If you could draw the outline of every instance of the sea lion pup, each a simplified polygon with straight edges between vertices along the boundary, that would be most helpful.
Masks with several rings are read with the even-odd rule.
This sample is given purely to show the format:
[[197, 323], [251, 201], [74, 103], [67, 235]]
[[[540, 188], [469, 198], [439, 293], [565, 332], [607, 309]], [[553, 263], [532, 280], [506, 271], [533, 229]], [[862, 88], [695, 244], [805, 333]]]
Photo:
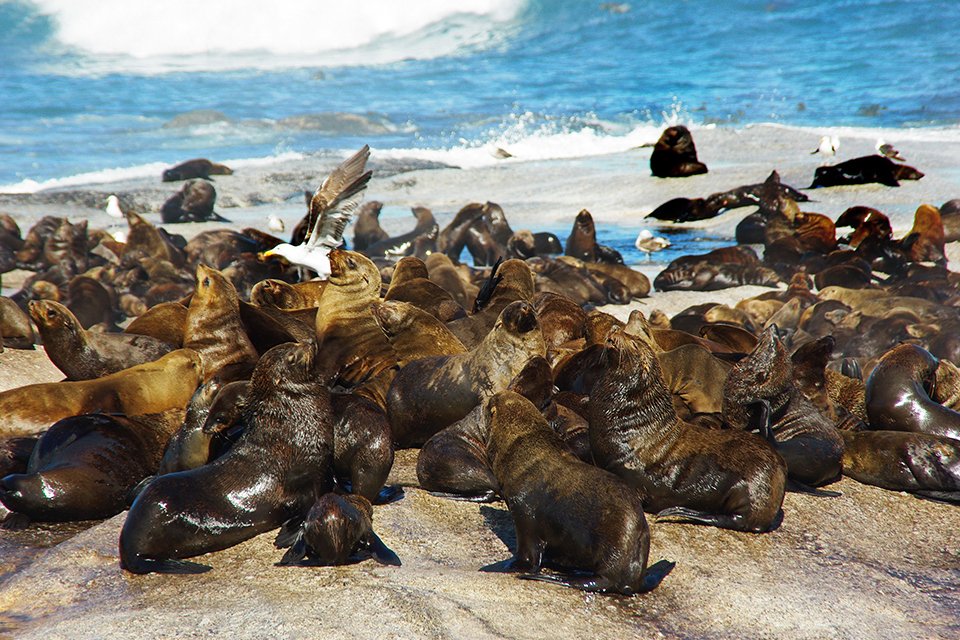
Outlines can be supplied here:
[[449, 321], [466, 316], [466, 312], [444, 288], [428, 279], [428, 271], [423, 261], [413, 256], [405, 256], [398, 261], [384, 299], [408, 302], [429, 313], [443, 322]]
[[866, 382], [866, 407], [871, 430], [907, 431], [949, 437], [960, 442], [960, 413], [947, 408], [931, 399], [930, 394], [935, 384], [938, 360], [922, 347], [910, 344], [900, 344], [881, 356]]
[[379, 218], [383, 205], [381, 201], [368, 201], [362, 205], [358, 212], [354, 225], [354, 236], [353, 247], [355, 251], [364, 252], [368, 246], [389, 238], [389, 234], [380, 226]]
[[433, 252], [424, 261], [428, 271], [428, 278], [437, 284], [450, 294], [462, 308], [469, 308], [476, 296], [475, 289], [470, 295], [467, 291], [467, 283], [461, 278], [449, 257], [439, 252]]
[[650, 166], [652, 175], [663, 178], [678, 177], [685, 177], [708, 172], [707, 166], [698, 160], [696, 149], [691, 132], [685, 126], [677, 125], [664, 130], [654, 147], [650, 160]]
[[224, 549], [276, 527], [307, 508], [314, 497], [332, 489], [333, 443], [330, 397], [327, 388], [331, 375], [328, 361], [318, 359], [316, 342], [279, 344], [261, 357], [252, 375], [243, 436], [227, 454], [202, 467], [157, 477], [144, 488], [131, 507], [119, 537], [120, 567], [134, 573], [164, 572], [195, 573], [209, 568], [179, 559]]
[[415, 242], [419, 237], [439, 232], [439, 228], [431, 211], [427, 207], [415, 206], [411, 210], [417, 221], [414, 229], [401, 235], [384, 239], [367, 246], [362, 252], [369, 257], [377, 257], [384, 256], [395, 259], [413, 253]]
[[163, 171], [162, 178], [162, 182], [168, 182], [186, 180], [197, 178], [210, 179], [210, 175], [230, 175], [234, 172], [230, 168], [222, 164], [215, 163], [205, 158], [199, 158], [186, 161], [174, 166]]
[[602, 262], [618, 264], [623, 264], [622, 256], [614, 249], [597, 243], [595, 225], [591, 214], [587, 209], [582, 209], [575, 218], [574, 223], [565, 245], [564, 254], [586, 262]]
[[794, 380], [790, 357], [778, 336], [776, 326], [771, 326], [764, 330], [755, 349], [731, 368], [723, 389], [723, 420], [732, 429], [748, 429], [760, 422], [759, 428], [765, 433], [768, 427], [776, 449], [786, 462], [791, 479], [813, 488], [836, 481], [841, 474], [842, 441], [832, 421], [821, 413], [817, 408], [798, 388]]
[[[515, 392], [503, 391], [486, 401], [484, 412], [489, 425], [487, 444], [492, 469], [515, 524], [517, 539], [516, 554], [509, 564], [509, 570], [522, 572], [519, 577], [556, 583], [586, 591], [630, 595], [655, 589], [662, 576], [645, 575], [649, 548], [649, 531], [643, 513], [642, 494], [612, 474], [583, 462], [570, 453], [531, 402]], [[565, 570], [587, 572], [592, 575], [540, 574], [544, 560]]]
[[185, 408], [202, 378], [203, 372], [200, 357], [192, 350], [180, 349], [169, 353], [159, 359], [93, 380], [33, 384], [0, 392], [0, 437], [29, 435], [46, 429], [55, 422], [67, 417], [88, 413], [118, 413], [130, 416], [161, 413], [173, 408]]
[[888, 186], [897, 187], [900, 180], [919, 180], [925, 175], [913, 167], [897, 164], [884, 156], [876, 155], [870, 155], [852, 159], [830, 166], [822, 166], [815, 169], [815, 174], [810, 188], [877, 183]]
[[197, 267], [195, 289], [188, 307], [184, 331], [183, 346], [199, 353], [203, 361], [205, 381], [218, 374], [224, 382], [247, 377], [257, 361], [258, 354], [246, 332], [240, 316], [240, 301], [236, 290], [221, 272], [201, 264]]
[[712, 291], [747, 284], [754, 284], [762, 286], [776, 286], [780, 281], [779, 276], [771, 269], [764, 267], [754, 251], [748, 247], [740, 246], [717, 248], [705, 254], [682, 256], [672, 261], [654, 279], [654, 288], [659, 291], [678, 290]]
[[401, 562], [397, 555], [387, 547], [372, 529], [373, 508], [370, 502], [360, 495], [328, 493], [319, 497], [304, 517], [294, 519], [285, 523], [275, 542], [278, 548], [289, 548], [278, 564], [283, 565], [300, 564], [314, 566], [342, 565], [372, 557], [382, 565], [400, 566]]
[[36, 335], [28, 315], [10, 298], [0, 296], [0, 350], [4, 346], [19, 349], [35, 349]]
[[[329, 254], [331, 270], [327, 286], [319, 300], [315, 326], [318, 338], [324, 343], [325, 357], [340, 370], [339, 381], [349, 388], [369, 379], [376, 378], [395, 367], [396, 355], [386, 337], [377, 325], [370, 308], [371, 303], [380, 301], [381, 277], [376, 265], [366, 256], [352, 251], [334, 250]], [[385, 390], [393, 373], [382, 381]]]
[[179, 191], [169, 197], [163, 204], [161, 208], [161, 219], [164, 224], [208, 221], [231, 222], [213, 211], [216, 200], [216, 191], [213, 185], [205, 180], [196, 179], [187, 181]]
[[403, 367], [415, 360], [427, 357], [462, 354], [468, 351], [456, 336], [437, 318], [407, 302], [395, 301], [373, 302], [371, 306], [376, 322], [387, 338], [394, 350], [398, 365]]
[[468, 349], [476, 346], [489, 332], [506, 306], [516, 301], [531, 301], [535, 292], [533, 273], [527, 263], [520, 260], [512, 259], [502, 262], [496, 273], [498, 280], [488, 298], [480, 310], [467, 317], [451, 321], [447, 326], [461, 341]]
[[123, 264], [135, 264], [143, 258], [152, 258], [169, 262], [175, 267], [181, 267], [185, 261], [185, 255], [182, 250], [173, 244], [168, 235], [136, 213], [129, 209], [125, 214], [129, 228], [122, 258]]
[[485, 398], [504, 389], [534, 355], [545, 356], [546, 349], [538, 318], [531, 304], [525, 301], [517, 301], [507, 306], [488, 335], [471, 352], [449, 356], [436, 356], [415, 361], [402, 368], [395, 377], [387, 395], [387, 410], [397, 447], [420, 446], [434, 433], [460, 419]]
[[952, 438], [923, 433], [881, 430], [877, 431], [841, 431], [845, 446], [843, 461], [843, 474], [860, 482], [896, 491], [907, 491], [924, 497], [956, 503], [960, 503], [960, 442]]
[[177, 408], [164, 413], [147, 416], [134, 416], [87, 414], [66, 418], [55, 423], [42, 435], [36, 445], [25, 473], [8, 475], [0, 480], [0, 500], [7, 508], [32, 520], [57, 522], [106, 518], [121, 512], [128, 505], [128, 493], [143, 479], [156, 471], [166, 441], [183, 419], [183, 408]]
[[173, 345], [148, 336], [122, 333], [99, 333], [84, 330], [69, 309], [55, 301], [30, 301], [29, 306], [30, 314], [39, 329], [47, 353], [54, 365], [64, 373], [68, 380], [88, 380], [101, 377], [136, 365], [154, 361], [174, 349]]
[[777, 526], [786, 482], [786, 468], [783, 461], [770, 444], [755, 435], [731, 430], [712, 430], [681, 422], [674, 410], [671, 395], [664, 384], [659, 363], [654, 353], [645, 342], [615, 327], [606, 340], [606, 358], [609, 368], [602, 373], [591, 392], [589, 423], [591, 448], [598, 465], [613, 472], [644, 493], [644, 508], [662, 517], [750, 532], [765, 532]]

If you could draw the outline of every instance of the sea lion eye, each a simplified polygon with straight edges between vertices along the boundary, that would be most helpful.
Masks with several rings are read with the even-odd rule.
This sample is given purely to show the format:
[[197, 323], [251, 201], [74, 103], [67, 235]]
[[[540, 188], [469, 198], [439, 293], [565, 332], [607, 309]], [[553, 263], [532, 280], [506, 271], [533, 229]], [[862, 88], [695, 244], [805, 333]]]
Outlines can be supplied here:
[[205, 277], [202, 283], [203, 286], [205, 287], [209, 287], [210, 285], [210, 281], [209, 277]]
[[356, 263], [354, 259], [350, 258], [349, 260], [348, 258], [348, 266], [351, 268], [356, 268]]

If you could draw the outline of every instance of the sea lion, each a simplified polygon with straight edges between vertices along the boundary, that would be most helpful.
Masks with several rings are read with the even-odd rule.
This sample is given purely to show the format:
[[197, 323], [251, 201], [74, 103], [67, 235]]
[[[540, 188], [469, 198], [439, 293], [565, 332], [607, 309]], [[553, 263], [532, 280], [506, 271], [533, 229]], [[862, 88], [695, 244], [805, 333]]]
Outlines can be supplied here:
[[355, 251], [364, 252], [370, 246], [380, 241], [388, 239], [390, 235], [379, 225], [379, 217], [384, 203], [377, 201], [368, 201], [361, 206], [353, 226], [354, 230], [354, 237], [353, 246]]
[[257, 361], [258, 354], [246, 332], [240, 316], [240, 301], [236, 290], [221, 272], [201, 264], [197, 267], [195, 289], [189, 304], [185, 323], [183, 343], [184, 347], [195, 350], [203, 358], [205, 382], [217, 374], [225, 382], [247, 377]]
[[877, 431], [841, 432], [844, 442], [843, 473], [857, 481], [895, 491], [906, 491], [930, 498], [960, 503], [960, 442], [952, 438], [923, 433], [881, 430]]
[[949, 437], [960, 442], [960, 414], [930, 399], [930, 393], [935, 384], [938, 359], [920, 346], [909, 344], [900, 344], [881, 356], [866, 382], [866, 405], [870, 430], [907, 431]]
[[427, 207], [418, 206], [411, 209], [417, 221], [413, 230], [395, 237], [391, 237], [369, 244], [364, 250], [356, 249], [369, 257], [377, 257], [382, 256], [395, 259], [404, 256], [412, 254], [415, 242], [419, 237], [433, 233], [438, 233], [439, 228], [431, 211]]
[[786, 480], [786, 466], [771, 445], [755, 435], [729, 430], [710, 430], [680, 421], [673, 407], [672, 398], [663, 381], [659, 363], [650, 346], [616, 327], [610, 333], [605, 343], [607, 367], [592, 389], [589, 414], [591, 449], [599, 466], [613, 472], [644, 493], [644, 508], [662, 517], [750, 532], [766, 532], [778, 525]]
[[34, 449], [26, 473], [8, 475], [0, 480], [0, 501], [9, 509], [33, 520], [57, 522], [106, 518], [117, 514], [127, 506], [128, 493], [143, 479], [156, 471], [166, 441], [183, 419], [182, 407], [158, 415], [124, 416], [120, 415], [88, 414], [65, 418], [53, 424], [40, 438]]
[[124, 333], [149, 336], [170, 344], [178, 348], [182, 346], [187, 314], [187, 307], [178, 302], [165, 302], [153, 306], [135, 319], [124, 329]]
[[574, 223], [565, 245], [564, 254], [586, 262], [603, 262], [617, 264], [623, 264], [622, 256], [614, 249], [597, 243], [595, 225], [591, 214], [587, 209], [582, 209], [575, 218]]
[[874, 183], [879, 183], [887, 186], [898, 187], [900, 180], [918, 180], [923, 177], [923, 173], [910, 166], [896, 164], [888, 158], [878, 155], [870, 155], [852, 159], [830, 166], [822, 166], [815, 169], [815, 173], [812, 183], [809, 188], [813, 188]]
[[[215, 377], [198, 387], [187, 406], [182, 426], [169, 438], [157, 471], [158, 475], [195, 468], [207, 463], [210, 458], [210, 447], [211, 435], [203, 431], [203, 427], [217, 398], [224, 385]], [[237, 381], [229, 384], [246, 386], [246, 381]]]
[[394, 301], [372, 302], [372, 309], [376, 322], [386, 336], [394, 350], [398, 365], [402, 367], [411, 362], [426, 357], [462, 354], [468, 352], [462, 343], [443, 323], [433, 316], [407, 302]]
[[0, 296], [0, 349], [4, 346], [19, 349], [33, 349], [36, 341], [36, 336], [28, 315], [11, 299], [7, 297]]
[[275, 279], [266, 279], [257, 283], [251, 291], [251, 303], [261, 307], [271, 306], [280, 309], [294, 310], [318, 306], [320, 297], [325, 290], [328, 280], [313, 280], [297, 283], [289, 283]]
[[654, 147], [650, 160], [650, 166], [652, 175], [663, 178], [678, 177], [686, 177], [709, 172], [707, 166], [698, 160], [697, 154], [692, 135], [685, 126], [677, 125], [664, 130]]
[[383, 487], [394, 461], [394, 452], [389, 421], [382, 407], [372, 400], [356, 393], [335, 393], [330, 396], [334, 418], [333, 433], [334, 455], [334, 471], [339, 484], [349, 488], [350, 492], [373, 502], [377, 501], [378, 494]]
[[448, 292], [461, 307], [468, 309], [476, 295], [476, 291], [468, 295], [466, 283], [460, 277], [450, 258], [441, 252], [433, 252], [424, 261], [428, 271], [428, 277]]
[[443, 322], [465, 317], [465, 311], [446, 290], [428, 278], [428, 271], [423, 261], [413, 256], [405, 256], [398, 261], [387, 291], [384, 296], [384, 300], [394, 300], [408, 302], [426, 311]]
[[915, 262], [922, 262], [929, 261], [945, 267], [947, 262], [944, 246], [945, 242], [945, 231], [940, 212], [936, 207], [928, 204], [921, 204], [915, 212], [913, 227], [900, 242], [901, 246], [905, 251], [909, 260]]
[[400, 447], [420, 446], [433, 434], [463, 417], [482, 400], [505, 388], [533, 355], [545, 356], [546, 348], [538, 319], [531, 303], [518, 301], [507, 306], [488, 335], [471, 352], [449, 356], [436, 356], [415, 361], [402, 368], [395, 377], [387, 395], [387, 408], [395, 443]]
[[132, 416], [161, 413], [173, 408], [185, 408], [202, 378], [203, 372], [200, 356], [190, 349], [178, 349], [167, 354], [159, 359], [93, 380], [33, 384], [0, 392], [0, 436], [19, 436], [40, 432], [62, 418], [88, 413], [117, 413]]
[[198, 158], [183, 162], [163, 171], [162, 178], [162, 182], [168, 182], [200, 178], [209, 179], [211, 175], [230, 175], [234, 172], [225, 165], [212, 162], [204, 158]]
[[333, 481], [333, 442], [330, 397], [326, 387], [333, 373], [325, 359], [318, 359], [316, 342], [302, 343], [286, 343], [273, 348], [261, 357], [251, 377], [245, 433], [230, 452], [209, 464], [190, 470], [159, 476], [144, 488], [132, 505], [121, 530], [119, 546], [121, 568], [134, 573], [205, 571], [207, 567], [178, 559], [224, 549], [276, 527], [307, 509], [314, 497], [330, 491]]
[[446, 255], [455, 263], [459, 263], [459, 258], [467, 242], [468, 235], [475, 222], [484, 216], [483, 204], [474, 202], [468, 204], [461, 208], [450, 223], [440, 231], [437, 241], [438, 250]]
[[285, 523], [275, 542], [278, 548], [289, 548], [279, 563], [280, 565], [303, 564], [327, 566], [348, 564], [352, 560], [359, 561], [371, 556], [383, 565], [401, 566], [398, 556], [387, 547], [372, 529], [373, 508], [370, 502], [362, 496], [327, 493], [317, 499], [305, 517], [296, 518]]
[[178, 192], [169, 197], [161, 207], [161, 221], [166, 224], [209, 221], [226, 222], [231, 222], [213, 211], [216, 200], [216, 191], [213, 185], [204, 179], [187, 180]]
[[813, 403], [801, 391], [794, 380], [791, 359], [777, 334], [776, 326], [770, 326], [761, 334], [755, 349], [730, 369], [723, 390], [723, 419], [728, 426], [735, 429], [746, 429], [757, 426], [775, 440], [775, 448], [785, 461], [791, 478], [811, 487], [821, 486], [838, 480], [841, 474], [842, 441], [832, 421], [821, 413]]
[[[630, 595], [652, 590], [659, 581], [652, 575], [646, 575], [649, 546], [649, 531], [643, 514], [641, 494], [610, 473], [583, 462], [569, 452], [534, 405], [515, 392], [503, 391], [485, 402], [485, 416], [489, 424], [487, 446], [493, 471], [514, 522], [517, 535], [517, 549], [508, 569], [521, 572], [521, 578], [557, 583], [586, 591]], [[540, 573], [544, 561], [561, 567], [566, 571], [587, 572], [591, 575], [558, 575]]]
[[69, 309], [55, 301], [30, 301], [29, 306], [30, 314], [39, 329], [47, 355], [56, 367], [65, 374], [68, 380], [89, 380], [111, 374], [136, 365], [154, 361], [174, 349], [173, 345], [158, 339], [131, 333], [98, 333], [84, 330]]
[[512, 259], [502, 262], [496, 273], [498, 280], [481, 310], [469, 316], [448, 322], [448, 327], [454, 335], [458, 337], [467, 348], [474, 348], [489, 332], [506, 306], [516, 301], [530, 301], [535, 293], [534, 279], [530, 268], [525, 261]]

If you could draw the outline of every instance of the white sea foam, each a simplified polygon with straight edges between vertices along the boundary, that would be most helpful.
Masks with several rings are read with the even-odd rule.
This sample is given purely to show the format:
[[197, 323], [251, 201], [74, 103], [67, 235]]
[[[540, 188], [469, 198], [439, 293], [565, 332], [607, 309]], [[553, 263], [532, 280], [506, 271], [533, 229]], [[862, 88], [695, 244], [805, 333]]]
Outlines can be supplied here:
[[313, 0], [276, 0], [266, 5], [258, 0], [165, 0], [161, 2], [131, 2], [127, 0], [34, 0], [40, 12], [53, 18], [56, 28], [55, 37], [60, 44], [85, 54], [84, 64], [64, 71], [157, 73], [175, 71], [374, 64], [446, 56], [464, 48], [496, 44], [504, 34], [503, 25], [516, 17], [524, 4], [523, 0], [403, 0], [364, 0], [360, 2], [317, 2]]

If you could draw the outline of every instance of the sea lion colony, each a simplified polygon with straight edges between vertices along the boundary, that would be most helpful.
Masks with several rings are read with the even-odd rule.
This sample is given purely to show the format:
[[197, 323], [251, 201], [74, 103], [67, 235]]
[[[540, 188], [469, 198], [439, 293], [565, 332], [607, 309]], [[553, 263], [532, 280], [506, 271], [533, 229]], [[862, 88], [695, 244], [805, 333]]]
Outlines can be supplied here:
[[[32, 349], [38, 334], [68, 381], [0, 392], [0, 437], [4, 438], [0, 486], [5, 525], [108, 517], [130, 507], [120, 540], [121, 566], [132, 572], [196, 572], [209, 567], [185, 560], [281, 527], [276, 546], [290, 548], [281, 562], [341, 563], [364, 552], [389, 565], [400, 562], [373, 531], [373, 507], [402, 493], [384, 485], [397, 447], [421, 447], [417, 473], [422, 488], [456, 499], [505, 500], [516, 525], [518, 546], [508, 571], [585, 590], [631, 594], [653, 589], [671, 565], [646, 566], [651, 542], [643, 511], [660, 518], [763, 533], [779, 526], [784, 490], [818, 492], [844, 474], [865, 483], [960, 503], [960, 356], [957, 275], [947, 269], [943, 242], [955, 236], [955, 207], [920, 205], [912, 231], [896, 240], [883, 213], [865, 206], [848, 209], [836, 221], [799, 208], [807, 198], [772, 174], [766, 181], [702, 198], [672, 200], [650, 215], [684, 221], [751, 204], [759, 207], [737, 227], [737, 241], [763, 246], [762, 257], [745, 243], [673, 261], [653, 282], [657, 289], [711, 290], [744, 284], [768, 285], [772, 290], [731, 307], [713, 304], [692, 306], [673, 317], [635, 311], [626, 325], [596, 307], [648, 296], [651, 284], [612, 249], [599, 244], [590, 212], [578, 212], [564, 250], [555, 235], [512, 230], [502, 208], [491, 202], [466, 204], [443, 230], [424, 207], [415, 207], [416, 229], [393, 239], [378, 225], [381, 202], [368, 202], [357, 211], [353, 250], [329, 251], [329, 280], [302, 280], [304, 269], [265, 255], [282, 240], [255, 229], [205, 231], [187, 242], [129, 211], [127, 242], [63, 218], [45, 216], [23, 236], [11, 216], [0, 216], [0, 266], [34, 271], [20, 290], [0, 305], [3, 345]], [[678, 176], [702, 172], [689, 131], [671, 128], [659, 146], [681, 145], [673, 160], [659, 148], [653, 173]], [[303, 245], [325, 223], [307, 214], [291, 242]], [[209, 176], [219, 164], [193, 162]], [[458, 262], [465, 248], [476, 266]], [[901, 179], [922, 173], [898, 169]]]

